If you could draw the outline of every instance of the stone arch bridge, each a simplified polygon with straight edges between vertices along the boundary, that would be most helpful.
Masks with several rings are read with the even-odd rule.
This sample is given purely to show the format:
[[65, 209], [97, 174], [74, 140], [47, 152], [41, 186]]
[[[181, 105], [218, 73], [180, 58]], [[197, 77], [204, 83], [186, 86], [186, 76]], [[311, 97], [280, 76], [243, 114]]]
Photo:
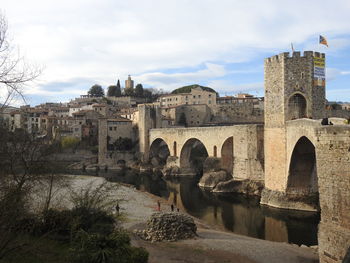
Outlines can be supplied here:
[[[170, 154], [180, 167], [184, 167], [189, 164], [188, 159], [190, 158], [189, 149], [197, 142], [203, 143], [209, 157], [215, 157], [221, 159], [226, 164], [226, 168], [232, 173], [234, 178], [240, 178], [256, 180], [264, 180], [265, 187], [260, 203], [276, 207], [305, 210], [312, 210], [316, 208], [311, 205], [301, 202], [298, 198], [303, 195], [306, 201], [316, 192], [319, 196], [319, 205], [317, 209], [321, 209], [321, 219], [318, 236], [319, 242], [319, 251], [321, 262], [338, 262], [343, 258], [350, 243], [350, 125], [337, 124], [330, 126], [322, 126], [320, 120], [299, 119], [288, 121], [284, 127], [275, 132], [266, 132], [269, 128], [259, 125], [242, 125], [207, 127], [149, 129], [148, 141], [143, 150], [144, 158], [149, 160], [150, 152], [156, 151], [160, 145], [166, 146]], [[231, 165], [226, 163], [231, 161]]]
[[149, 132], [149, 147], [148, 158], [159, 151], [160, 147], [167, 146], [170, 156], [175, 157], [175, 163], [182, 169], [190, 168], [191, 158], [191, 149], [199, 143], [203, 145], [208, 157], [214, 157], [220, 159], [222, 165], [230, 174], [234, 174], [236, 178], [250, 178], [258, 180], [263, 180], [263, 125], [235, 125], [233, 126], [199, 127], [187, 128], [173, 128], [151, 129]]

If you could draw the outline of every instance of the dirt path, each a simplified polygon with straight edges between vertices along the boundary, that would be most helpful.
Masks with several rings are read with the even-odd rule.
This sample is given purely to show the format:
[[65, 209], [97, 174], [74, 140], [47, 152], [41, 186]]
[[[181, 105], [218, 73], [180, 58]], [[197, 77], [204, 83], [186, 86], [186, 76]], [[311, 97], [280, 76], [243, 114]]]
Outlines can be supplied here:
[[[297, 263], [301, 262], [310, 263], [318, 262], [318, 256], [311, 248], [302, 248], [294, 245], [257, 239], [219, 230], [207, 225], [198, 219], [195, 219], [198, 229], [198, 237], [194, 239], [171, 242], [158, 242], [152, 243], [141, 240], [136, 236], [132, 234], [132, 243], [137, 246], [145, 247], [149, 251], [150, 255], [149, 262], [159, 263], [188, 262], [199, 262], [204, 263], [209, 262], [264, 263]], [[145, 227], [145, 223], [152, 213], [156, 211], [158, 199], [161, 203], [161, 209], [168, 211], [170, 210], [169, 204], [164, 200], [148, 193], [139, 191], [132, 187], [121, 185], [116, 191], [116, 196], [124, 200], [120, 203], [121, 211], [124, 219], [122, 226], [131, 231], [135, 229], [141, 229]], [[95, 180], [97, 184], [103, 182], [104, 178], [94, 177], [85, 177], [79, 176], [75, 181], [76, 186], [81, 186]]]

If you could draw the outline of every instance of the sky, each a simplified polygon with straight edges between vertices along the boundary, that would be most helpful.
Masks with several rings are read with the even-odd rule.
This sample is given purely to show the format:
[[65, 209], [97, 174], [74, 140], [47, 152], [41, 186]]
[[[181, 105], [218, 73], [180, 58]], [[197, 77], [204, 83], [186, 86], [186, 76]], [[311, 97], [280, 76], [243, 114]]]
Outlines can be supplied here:
[[[9, 26], [9, 37], [29, 64], [41, 67], [43, 71], [39, 78], [25, 88], [25, 96], [28, 104], [35, 105], [45, 102], [65, 102], [87, 92], [92, 85], [99, 84], [105, 88], [116, 83], [119, 78], [123, 87], [129, 73], [136, 84], [141, 83], [146, 87], [169, 91], [185, 85], [198, 84], [211, 87], [223, 96], [246, 92], [258, 96], [264, 96], [264, 58], [283, 52], [291, 51], [291, 42], [297, 51], [313, 50], [326, 53], [327, 99], [333, 101], [350, 101], [350, 0], [309, 0], [305, 1], [297, 0], [159, 0], [64, 0], [57, 1], [47, 0], [1, 0], [0, 10], [6, 16]], [[325, 36], [328, 41], [329, 47], [318, 44], [319, 35]]]

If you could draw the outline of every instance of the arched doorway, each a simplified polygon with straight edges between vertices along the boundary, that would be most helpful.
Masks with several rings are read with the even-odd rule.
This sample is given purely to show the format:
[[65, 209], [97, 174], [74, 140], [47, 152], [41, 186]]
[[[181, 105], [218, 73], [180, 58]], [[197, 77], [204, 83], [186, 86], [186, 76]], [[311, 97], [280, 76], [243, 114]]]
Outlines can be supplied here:
[[227, 138], [223, 144], [221, 151], [221, 158], [222, 168], [228, 172], [230, 174], [232, 174], [233, 170], [233, 160], [234, 162], [233, 155], [233, 138], [232, 136], [228, 138]]
[[287, 193], [305, 196], [314, 194], [318, 192], [317, 173], [316, 159], [315, 148], [311, 141], [307, 137], [303, 136], [297, 142], [292, 153], [289, 169], [287, 187]]
[[303, 118], [307, 117], [306, 111], [307, 107], [307, 103], [305, 97], [302, 95], [298, 93], [291, 96], [288, 101], [288, 115], [287, 120], [291, 120], [296, 119]]
[[189, 139], [189, 141], [188, 139], [182, 148], [180, 156], [180, 167], [183, 168], [187, 168], [193, 171], [194, 172], [199, 173], [203, 171], [203, 164], [205, 160], [208, 156], [208, 153], [204, 145], [200, 140], [193, 138]]
[[153, 165], [160, 165], [162, 166], [166, 164], [167, 159], [170, 154], [169, 148], [165, 141], [163, 139], [157, 138], [159, 139], [154, 140], [151, 145], [150, 148], [150, 160]]

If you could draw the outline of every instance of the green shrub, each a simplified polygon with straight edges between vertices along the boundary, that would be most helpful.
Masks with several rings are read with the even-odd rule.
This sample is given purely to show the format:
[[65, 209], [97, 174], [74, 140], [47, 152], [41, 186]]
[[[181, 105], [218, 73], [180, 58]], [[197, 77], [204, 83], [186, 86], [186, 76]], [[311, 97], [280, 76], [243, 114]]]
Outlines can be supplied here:
[[110, 235], [90, 234], [83, 231], [77, 232], [76, 238], [71, 247], [71, 262], [76, 263], [143, 263], [148, 261], [148, 253], [145, 249], [139, 248], [134, 248], [130, 246], [130, 239], [126, 232], [122, 231], [116, 231]]
[[105, 235], [109, 235], [114, 231], [115, 225], [115, 218], [103, 211], [97, 209], [73, 208], [75, 209], [59, 211], [51, 209], [43, 214], [41, 220], [27, 220], [25, 224], [29, 230], [25, 232], [33, 233], [36, 237], [45, 234], [52, 239], [66, 241], [71, 239], [75, 233], [81, 230], [90, 233]]
[[80, 208], [75, 208], [71, 210], [72, 216], [72, 229], [76, 231], [83, 230], [90, 233], [95, 233], [107, 235], [112, 233], [114, 229], [116, 221], [113, 216], [104, 211], [97, 209], [88, 209], [84, 207], [78, 207]]
[[148, 252], [145, 248], [139, 247], [131, 247], [131, 262], [144, 263], [148, 262], [149, 253]]
[[42, 234], [49, 234], [48, 236], [53, 239], [60, 240], [69, 240], [71, 231], [72, 214], [70, 210], [66, 210], [60, 211], [52, 209], [47, 210], [49, 211], [44, 212], [41, 225], [37, 232], [41, 233]]
[[77, 147], [80, 141], [79, 138], [74, 137], [70, 137], [70, 136], [68, 137], [63, 137], [61, 140], [61, 145], [63, 149], [71, 149], [71, 148], [73, 149]]

